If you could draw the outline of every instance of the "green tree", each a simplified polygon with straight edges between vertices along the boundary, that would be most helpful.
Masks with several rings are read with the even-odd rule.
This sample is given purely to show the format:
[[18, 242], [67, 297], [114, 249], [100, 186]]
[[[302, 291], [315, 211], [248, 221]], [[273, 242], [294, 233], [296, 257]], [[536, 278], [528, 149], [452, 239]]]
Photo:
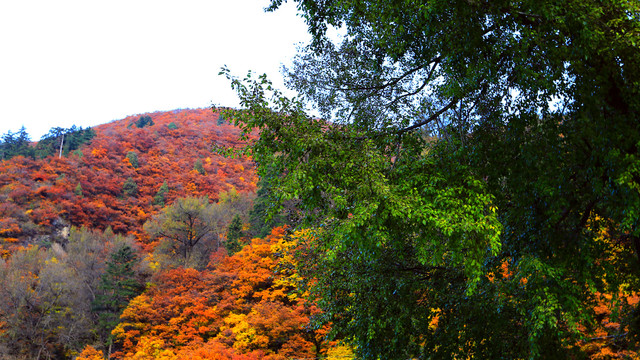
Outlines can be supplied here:
[[192, 197], [186, 198], [179, 198], [171, 205], [163, 209], [162, 212], [144, 224], [144, 228], [151, 236], [163, 238], [171, 242], [172, 247], [182, 258], [184, 266], [188, 266], [194, 249], [201, 241], [203, 242], [217, 234], [218, 225], [214, 218], [215, 213], [207, 197], [196, 198]]
[[147, 115], [142, 115], [135, 123], [135, 124], [137, 128], [142, 128], [146, 126], [150, 126], [154, 125], [154, 123], [151, 117]]
[[271, 196], [272, 188], [264, 179], [260, 179], [258, 183], [258, 189], [256, 193], [256, 197], [253, 202], [253, 206], [249, 212], [249, 218], [250, 228], [249, 232], [252, 237], [262, 238], [268, 235], [274, 227], [280, 226], [287, 223], [286, 219], [282, 211], [271, 211], [273, 204], [271, 200]]
[[173, 122], [172, 122], [167, 125], [167, 126], [169, 130], [174, 130], [178, 128], [178, 126]]
[[61, 149], [63, 155], [67, 155], [68, 153], [78, 149], [82, 145], [91, 140], [95, 136], [95, 132], [92, 128], [83, 129], [74, 125], [72, 127], [67, 129], [59, 127], [54, 127], [50, 129], [48, 133], [43, 136], [38, 142], [35, 147], [35, 157], [42, 158], [55, 155], [59, 157]]
[[8, 132], [2, 136], [2, 141], [0, 141], [0, 159], [9, 159], [15, 156], [34, 157], [34, 151], [30, 144], [30, 138], [24, 126], [22, 126], [17, 133]]
[[242, 245], [240, 241], [244, 235], [242, 229], [243, 224], [240, 216], [236, 214], [233, 218], [227, 230], [225, 245], [226, 250], [229, 255], [233, 255], [234, 254], [242, 249]]
[[127, 178], [123, 184], [123, 193], [127, 196], [134, 196], [136, 195], [138, 191], [138, 187], [136, 182], [130, 177], [128, 178]]
[[133, 151], [128, 151], [126, 157], [129, 161], [132, 166], [132, 167], [137, 169], [139, 166], [137, 153]]
[[206, 174], [206, 172], [203, 166], [201, 159], [197, 159], [195, 162], [194, 166], [194, 170], [196, 170], [199, 174], [204, 175]]
[[[310, 284], [335, 332], [350, 339], [364, 359], [449, 358], [570, 358], [581, 350], [574, 345], [581, 336], [577, 329], [593, 320], [594, 292], [609, 292], [616, 298], [622, 288], [636, 292], [640, 287], [640, 231], [638, 224], [640, 201], [639, 117], [640, 107], [640, 55], [640, 18], [637, 1], [551, 1], [519, 2], [501, 1], [405, 2], [401, 4], [371, 1], [296, 1], [309, 26], [314, 42], [298, 56], [287, 81], [308, 104], [286, 100], [264, 77], [230, 78], [246, 110], [227, 113], [247, 134], [259, 129], [261, 137], [247, 150], [261, 166], [260, 172], [273, 186], [272, 200], [276, 205], [294, 199], [303, 217], [301, 225], [312, 227], [315, 233], [301, 261]], [[340, 44], [333, 44], [326, 35], [328, 26], [342, 26], [347, 33]], [[305, 114], [307, 104], [320, 110], [324, 121]], [[631, 327], [624, 346], [638, 346], [629, 334], [638, 330]], [[272, 0], [272, 10], [282, 3]]]
[[108, 353], [111, 353], [113, 342], [113, 338], [111, 332], [119, 322], [120, 315], [126, 307], [131, 299], [140, 294], [144, 288], [143, 284], [137, 276], [135, 269], [139, 261], [137, 254], [131, 246], [127, 245], [122, 245], [111, 254], [110, 259], [106, 264], [106, 270], [100, 279], [100, 283], [98, 287], [98, 294], [93, 302], [93, 311], [98, 315], [98, 329], [101, 339], [108, 349]]
[[163, 207], [165, 206], [166, 197], [169, 190], [166, 180], [165, 180], [154, 197], [153, 204], [156, 205]]
[[83, 197], [83, 190], [81, 184], [82, 183], [78, 183], [74, 190], [74, 194], [80, 197]]

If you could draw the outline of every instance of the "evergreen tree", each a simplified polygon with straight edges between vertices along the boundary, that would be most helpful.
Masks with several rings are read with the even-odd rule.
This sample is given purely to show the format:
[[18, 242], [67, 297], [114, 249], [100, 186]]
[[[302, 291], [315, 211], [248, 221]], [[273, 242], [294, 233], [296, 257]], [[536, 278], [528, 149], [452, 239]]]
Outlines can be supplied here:
[[253, 237], [257, 237], [262, 238], [270, 233], [272, 228], [285, 224], [286, 220], [281, 211], [274, 213], [272, 207], [273, 202], [269, 199], [272, 189], [267, 182], [260, 178], [258, 185], [257, 195], [253, 202], [253, 207], [249, 212], [250, 234]]
[[137, 184], [130, 176], [123, 184], [123, 191], [125, 195], [130, 196], [134, 196], [137, 194], [138, 188]]
[[227, 251], [230, 256], [234, 254], [242, 249], [242, 245], [240, 240], [243, 236], [242, 227], [242, 221], [239, 215], [236, 214], [233, 218], [228, 228], [226, 241], [224, 245]]
[[154, 197], [153, 204], [153, 205], [157, 205], [163, 207], [165, 206], [166, 196], [169, 190], [166, 180], [165, 180]]
[[126, 156], [127, 159], [129, 159], [129, 161], [133, 167], [137, 169], [139, 166], [138, 160], [137, 153], [133, 151], [129, 151]]
[[145, 127], [146, 126], [150, 126], [154, 125], [154, 123], [151, 117], [147, 115], [148, 116], [141, 116], [135, 123], [136, 127], [141, 128]]
[[118, 324], [120, 315], [131, 299], [140, 294], [144, 288], [141, 282], [136, 276], [135, 267], [139, 261], [137, 254], [129, 245], [123, 245], [110, 255], [110, 259], [106, 265], [106, 272], [102, 275], [98, 289], [99, 291], [93, 304], [93, 310], [98, 318], [98, 332], [103, 342], [110, 348], [113, 342], [113, 337], [110, 331]]
[[178, 128], [176, 124], [173, 122], [172, 122], [167, 125], [168, 129], [173, 130], [177, 129]]
[[74, 190], [75, 195], [80, 196], [78, 197], [83, 197], [83, 192], [82, 188], [81, 183], [78, 183]]
[[8, 132], [2, 136], [2, 141], [0, 144], [0, 159], [9, 159], [15, 156], [34, 157], [34, 151], [30, 144], [30, 137], [23, 125], [17, 133]]
[[48, 133], [43, 136], [35, 147], [35, 156], [38, 158], [43, 158], [54, 155], [58, 155], [62, 145], [62, 154], [66, 155], [80, 148], [85, 143], [95, 137], [95, 132], [92, 128], [83, 129], [74, 125], [72, 127], [67, 129], [60, 127], [54, 127], [50, 129]]

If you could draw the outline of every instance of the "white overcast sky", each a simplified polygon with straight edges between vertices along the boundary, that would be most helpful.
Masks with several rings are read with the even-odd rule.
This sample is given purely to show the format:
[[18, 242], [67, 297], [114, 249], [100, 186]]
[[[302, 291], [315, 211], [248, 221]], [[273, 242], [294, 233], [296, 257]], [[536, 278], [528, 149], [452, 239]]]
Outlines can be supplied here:
[[104, 123], [131, 115], [160, 110], [205, 107], [212, 105], [237, 106], [237, 99], [225, 78], [217, 75], [221, 66], [227, 65], [235, 75], [244, 75], [249, 70], [267, 74], [277, 85], [282, 83], [281, 64], [290, 64], [299, 43], [308, 43], [310, 39], [303, 19], [296, 15], [295, 4], [289, 3], [274, 13], [263, 12], [269, 0], [113, 0], [105, 1], [83, 0], [0, 0], [0, 134], [18, 130], [23, 124], [33, 140], [37, 140], [53, 126], [68, 127], [75, 125], [85, 127]]

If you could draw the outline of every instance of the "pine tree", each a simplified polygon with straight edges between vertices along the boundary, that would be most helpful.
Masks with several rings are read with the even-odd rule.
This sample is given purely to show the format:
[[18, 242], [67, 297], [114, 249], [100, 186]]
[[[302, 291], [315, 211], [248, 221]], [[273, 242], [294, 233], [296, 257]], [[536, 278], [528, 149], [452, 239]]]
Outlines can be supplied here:
[[168, 193], [169, 189], [166, 180], [165, 180], [154, 197], [153, 204], [154, 205], [159, 205], [159, 206], [163, 207], [165, 206], [166, 194]]
[[129, 245], [123, 245], [113, 253], [106, 265], [106, 272], [102, 275], [98, 289], [99, 291], [93, 304], [93, 311], [98, 315], [98, 332], [105, 344], [110, 348], [113, 342], [113, 338], [110, 331], [118, 324], [120, 315], [131, 299], [140, 294], [144, 288], [140, 280], [136, 278], [135, 267], [139, 260], [137, 255]]
[[130, 177], [124, 182], [123, 187], [123, 191], [125, 195], [130, 196], [134, 196], [137, 194], [138, 188], [137, 183]]
[[9, 159], [15, 156], [34, 157], [34, 151], [30, 144], [30, 137], [23, 125], [17, 133], [8, 132], [2, 136], [2, 141], [0, 144], [0, 159]]
[[129, 161], [133, 167], [137, 169], [139, 166], [138, 160], [137, 153], [133, 151], [129, 151], [126, 156], [126, 157]]
[[240, 240], [243, 236], [242, 227], [242, 221], [239, 215], [236, 214], [233, 218], [228, 228], [227, 234], [227, 238], [225, 243], [225, 247], [227, 251], [230, 256], [234, 254], [242, 249], [242, 245]]
[[75, 195], [80, 196], [78, 197], [83, 197], [83, 192], [82, 188], [81, 183], [78, 183], [74, 190]]

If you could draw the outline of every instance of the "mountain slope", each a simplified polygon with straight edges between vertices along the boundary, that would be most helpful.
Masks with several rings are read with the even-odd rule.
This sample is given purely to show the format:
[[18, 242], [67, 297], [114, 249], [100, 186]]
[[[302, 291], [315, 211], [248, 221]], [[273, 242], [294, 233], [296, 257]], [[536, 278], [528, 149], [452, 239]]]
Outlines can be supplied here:
[[[255, 192], [257, 179], [252, 160], [245, 158], [227, 159], [211, 152], [212, 145], [238, 147], [238, 128], [221, 122], [219, 114], [209, 109], [188, 109], [137, 115], [95, 127], [96, 137], [69, 155], [58, 158], [54, 156], [36, 160], [20, 156], [0, 162], [0, 251], [4, 257], [18, 246], [35, 243], [63, 241], [68, 226], [83, 226], [99, 229], [111, 227], [114, 232], [142, 237], [140, 226], [163, 206], [178, 197], [191, 196], [207, 196], [214, 202], [220, 192], [234, 189], [240, 192]], [[165, 181], [169, 190], [163, 196], [156, 197]]]

